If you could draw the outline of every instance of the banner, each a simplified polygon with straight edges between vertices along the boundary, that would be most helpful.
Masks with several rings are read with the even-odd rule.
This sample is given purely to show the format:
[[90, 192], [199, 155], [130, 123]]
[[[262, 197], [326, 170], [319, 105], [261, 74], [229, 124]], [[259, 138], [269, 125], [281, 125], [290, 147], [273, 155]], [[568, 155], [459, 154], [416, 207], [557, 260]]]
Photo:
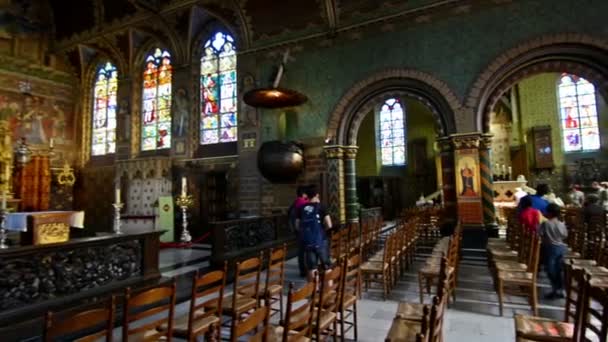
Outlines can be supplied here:
[[161, 230], [167, 230], [159, 239], [163, 242], [174, 242], [174, 203], [173, 197], [169, 196], [162, 196], [158, 198], [159, 208], [159, 223], [158, 228]]

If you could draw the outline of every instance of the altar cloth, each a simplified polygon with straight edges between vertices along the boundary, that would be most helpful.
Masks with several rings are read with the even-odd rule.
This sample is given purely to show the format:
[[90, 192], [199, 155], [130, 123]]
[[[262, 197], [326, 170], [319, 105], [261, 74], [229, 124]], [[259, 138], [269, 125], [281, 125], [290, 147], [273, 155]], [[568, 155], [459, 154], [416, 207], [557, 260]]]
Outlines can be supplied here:
[[[20, 231], [24, 232], [27, 231], [27, 217], [34, 214], [40, 214], [61, 213], [66, 211], [41, 211], [39, 212], [19, 212], [11, 213], [7, 214], [6, 219], [5, 229], [12, 231]], [[72, 214], [70, 218], [70, 226], [77, 228], [84, 228], [84, 211], [72, 211]]]

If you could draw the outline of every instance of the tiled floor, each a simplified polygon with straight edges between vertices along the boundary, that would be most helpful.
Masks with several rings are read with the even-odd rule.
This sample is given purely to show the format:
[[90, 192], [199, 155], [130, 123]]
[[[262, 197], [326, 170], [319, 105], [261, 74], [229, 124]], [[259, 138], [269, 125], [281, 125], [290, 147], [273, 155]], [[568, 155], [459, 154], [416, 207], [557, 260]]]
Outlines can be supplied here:
[[[525, 299], [518, 297], [508, 297], [507, 302], [514, 302], [506, 304], [503, 317], [498, 316], [497, 296], [494, 290], [482, 251], [465, 251], [460, 265], [458, 285], [456, 292], [457, 300], [448, 309], [444, 327], [445, 341], [464, 341], [468, 342], [485, 341], [499, 342], [506, 341], [514, 341], [513, 314], [518, 313], [531, 313]], [[381, 290], [373, 288], [364, 293], [359, 303], [359, 341], [372, 342], [384, 340], [396, 311], [398, 301], [419, 301], [417, 276], [416, 270], [423, 262], [425, 256], [423, 251], [418, 254], [416, 263], [404, 276], [390, 295], [388, 300], [382, 301]], [[199, 248], [190, 250], [164, 250], [161, 254], [161, 267], [165, 276], [175, 276], [186, 277], [189, 272], [207, 265], [209, 251]], [[540, 312], [542, 316], [558, 318], [562, 317], [563, 300], [547, 301], [541, 299]], [[297, 264], [295, 258], [287, 261], [286, 276], [287, 282], [293, 282], [297, 287], [305, 282], [298, 275]], [[540, 296], [549, 289], [547, 280], [541, 275]], [[186, 313], [188, 303], [181, 303], [177, 309], [177, 313]], [[425, 295], [425, 301], [429, 302], [430, 298]]]

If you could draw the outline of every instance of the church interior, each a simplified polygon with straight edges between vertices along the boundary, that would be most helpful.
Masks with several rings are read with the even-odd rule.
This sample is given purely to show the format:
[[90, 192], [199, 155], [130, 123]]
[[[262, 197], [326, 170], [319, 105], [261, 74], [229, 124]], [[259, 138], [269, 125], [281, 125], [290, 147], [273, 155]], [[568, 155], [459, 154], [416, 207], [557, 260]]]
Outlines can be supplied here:
[[[218, 341], [598, 341], [608, 341], [608, 43], [607, 1], [543, 0], [310, 0], [0, 0], [0, 341]], [[313, 230], [318, 229], [319, 241], [308, 242]]]

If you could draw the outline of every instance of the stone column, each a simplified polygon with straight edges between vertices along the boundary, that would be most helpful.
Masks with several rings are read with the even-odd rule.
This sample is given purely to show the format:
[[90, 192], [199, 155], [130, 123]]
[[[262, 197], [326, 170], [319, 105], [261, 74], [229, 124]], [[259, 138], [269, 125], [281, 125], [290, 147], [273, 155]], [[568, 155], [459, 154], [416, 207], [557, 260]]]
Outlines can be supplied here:
[[346, 219], [347, 222], [358, 222], [359, 218], [359, 210], [356, 183], [356, 158], [358, 147], [356, 146], [343, 146], [344, 156], [344, 165], [345, 187], [345, 197]]
[[447, 220], [455, 221], [457, 216], [456, 192], [455, 187], [454, 156], [453, 144], [449, 137], [442, 137], [437, 140], [440, 150], [442, 189], [443, 204], [445, 208]]
[[327, 182], [328, 196], [327, 203], [329, 212], [333, 219], [340, 223], [345, 222], [345, 203], [344, 180], [344, 173], [343, 150], [342, 146], [326, 146], [324, 148], [327, 162]]
[[[491, 148], [492, 134], [485, 134], [481, 136], [480, 141], [479, 153], [480, 159], [481, 182], [482, 200], [484, 224], [491, 230], [496, 227], [493, 186], [493, 178], [491, 164]], [[495, 231], [490, 235], [495, 235]]]

